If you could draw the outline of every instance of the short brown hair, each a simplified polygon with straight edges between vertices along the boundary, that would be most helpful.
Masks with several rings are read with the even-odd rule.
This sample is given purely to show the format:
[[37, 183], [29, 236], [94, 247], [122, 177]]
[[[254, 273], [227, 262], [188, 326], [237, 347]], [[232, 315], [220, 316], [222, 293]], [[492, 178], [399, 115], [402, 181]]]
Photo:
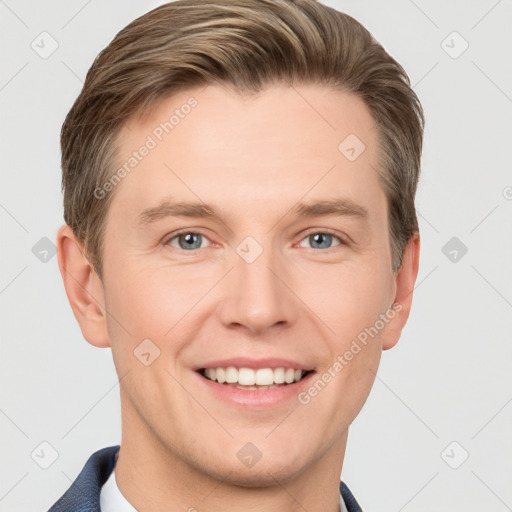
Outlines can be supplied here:
[[161, 100], [176, 92], [190, 87], [217, 82], [230, 85], [244, 93], [258, 92], [267, 85], [279, 82], [290, 84], [319, 83], [355, 94], [365, 102], [378, 126], [380, 153], [379, 177], [388, 201], [390, 247], [394, 271], [399, 268], [404, 247], [418, 229], [414, 200], [419, 176], [424, 124], [423, 110], [404, 69], [384, 49], [360, 23], [350, 16], [312, 0], [220, 0], [205, 2], [201, 0], [180, 0], [159, 6], [127, 25], [96, 58], [88, 73], [82, 90], [68, 114], [62, 127], [61, 138], [64, 203], [64, 218], [82, 244], [89, 260], [102, 279], [102, 249], [105, 218], [113, 193], [99, 199], [93, 191], [113, 174], [119, 133], [128, 118], [144, 115]]

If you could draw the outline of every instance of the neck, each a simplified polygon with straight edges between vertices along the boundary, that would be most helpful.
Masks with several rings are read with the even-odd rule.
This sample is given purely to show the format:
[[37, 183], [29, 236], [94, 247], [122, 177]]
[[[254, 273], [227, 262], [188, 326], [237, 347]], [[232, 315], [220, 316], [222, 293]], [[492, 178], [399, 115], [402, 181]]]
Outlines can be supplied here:
[[347, 430], [323, 455], [293, 476], [284, 480], [271, 479], [271, 484], [247, 487], [234, 484], [230, 479], [231, 471], [224, 475], [214, 475], [201, 471], [201, 467], [194, 467], [169, 446], [163, 444], [132, 409], [123, 408], [122, 439], [118, 460], [115, 468], [117, 485], [124, 496], [139, 512], [166, 512], [170, 509], [194, 512], [206, 509], [210, 512], [227, 512], [243, 510], [273, 512], [290, 512], [301, 510], [312, 512], [339, 512], [339, 483], [347, 439]]

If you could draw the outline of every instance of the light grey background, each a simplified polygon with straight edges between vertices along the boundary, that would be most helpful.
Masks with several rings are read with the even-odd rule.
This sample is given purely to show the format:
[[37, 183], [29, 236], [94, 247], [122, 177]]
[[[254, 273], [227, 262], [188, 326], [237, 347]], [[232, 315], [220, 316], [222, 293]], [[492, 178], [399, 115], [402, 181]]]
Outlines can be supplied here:
[[[503, 511], [512, 509], [512, 337], [512, 173], [510, 152], [512, 131], [512, 3], [508, 0], [326, 1], [361, 21], [407, 71], [424, 106], [427, 118], [422, 174], [417, 200], [422, 240], [421, 264], [410, 320], [397, 347], [384, 353], [379, 373], [369, 399], [352, 426], [342, 475], [365, 511]], [[53, 241], [62, 220], [59, 139], [61, 125], [95, 56], [129, 21], [164, 2], [132, 0], [47, 2], [0, 0], [0, 67], [1, 151], [0, 216], [2, 239], [0, 278], [1, 344], [1, 393], [0, 406], [1, 450], [0, 510], [4, 512], [45, 511], [69, 486], [94, 450], [120, 442], [119, 388], [110, 350], [91, 347], [82, 337], [65, 295], [55, 256], [46, 250], [44, 236]], [[52, 49], [52, 38], [59, 46], [47, 59], [39, 55]], [[46, 470], [39, 466], [51, 463], [53, 449], [59, 456]], [[453, 236], [456, 245], [442, 249]], [[460, 241], [469, 249], [462, 256]]]

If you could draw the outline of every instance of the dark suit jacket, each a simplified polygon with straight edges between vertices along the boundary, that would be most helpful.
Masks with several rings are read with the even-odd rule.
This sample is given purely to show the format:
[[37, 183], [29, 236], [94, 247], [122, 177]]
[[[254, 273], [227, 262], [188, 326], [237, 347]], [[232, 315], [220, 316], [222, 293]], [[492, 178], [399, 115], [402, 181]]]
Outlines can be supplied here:
[[[50, 508], [48, 512], [101, 512], [100, 507], [100, 493], [102, 485], [105, 483], [115, 467], [116, 459], [116, 455], [120, 447], [119, 445], [101, 449], [90, 456], [81, 472], [71, 486], [59, 500]], [[340, 482], [340, 491], [345, 502], [348, 512], [363, 512], [348, 488], [343, 482]]]

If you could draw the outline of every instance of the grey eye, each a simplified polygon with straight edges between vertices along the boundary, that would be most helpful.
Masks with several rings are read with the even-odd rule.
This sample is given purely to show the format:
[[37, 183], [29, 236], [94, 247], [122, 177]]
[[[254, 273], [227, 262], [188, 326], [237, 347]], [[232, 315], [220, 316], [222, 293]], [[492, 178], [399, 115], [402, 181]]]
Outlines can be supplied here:
[[331, 247], [333, 239], [336, 239], [341, 242], [340, 238], [331, 234], [322, 232], [317, 232], [307, 236], [302, 240], [308, 240], [312, 247], [316, 249], [327, 249]]
[[185, 250], [194, 250], [202, 247], [202, 238], [206, 238], [201, 233], [186, 232], [177, 235], [170, 239], [167, 243], [175, 247], [177, 247], [170, 242], [177, 240], [178, 244], [178, 248]]

